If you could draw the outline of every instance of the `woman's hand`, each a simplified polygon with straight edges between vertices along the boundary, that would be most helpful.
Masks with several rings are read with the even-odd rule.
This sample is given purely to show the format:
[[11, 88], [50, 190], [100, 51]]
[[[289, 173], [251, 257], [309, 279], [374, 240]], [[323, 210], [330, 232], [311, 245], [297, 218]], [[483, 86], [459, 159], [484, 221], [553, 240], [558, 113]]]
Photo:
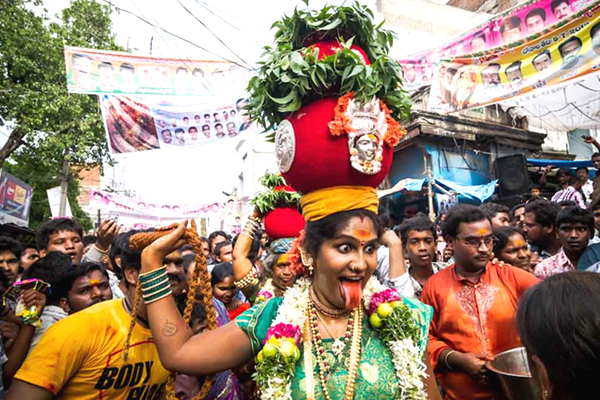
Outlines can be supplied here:
[[187, 225], [187, 220], [178, 225], [178, 227], [171, 233], [156, 240], [142, 251], [141, 257], [142, 271], [147, 272], [154, 270], [161, 267], [166, 256], [185, 244], [186, 243], [184, 236]]

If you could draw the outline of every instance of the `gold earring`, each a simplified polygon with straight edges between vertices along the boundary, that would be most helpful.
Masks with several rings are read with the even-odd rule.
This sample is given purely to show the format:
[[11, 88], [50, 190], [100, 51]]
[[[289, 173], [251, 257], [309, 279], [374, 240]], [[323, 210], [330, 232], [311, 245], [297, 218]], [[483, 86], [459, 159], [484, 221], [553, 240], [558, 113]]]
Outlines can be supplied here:
[[303, 265], [308, 268], [309, 274], [311, 276], [314, 270], [314, 261], [312, 257], [308, 255], [305, 251], [301, 249], [300, 251], [301, 259]]

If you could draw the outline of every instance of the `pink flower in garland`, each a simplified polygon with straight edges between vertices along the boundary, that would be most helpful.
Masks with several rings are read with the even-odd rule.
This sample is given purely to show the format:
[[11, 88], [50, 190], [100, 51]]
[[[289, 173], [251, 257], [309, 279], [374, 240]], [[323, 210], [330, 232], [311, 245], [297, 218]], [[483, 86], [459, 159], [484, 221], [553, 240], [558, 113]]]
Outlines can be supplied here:
[[280, 338], [293, 338], [296, 342], [297, 345], [299, 345], [301, 337], [301, 331], [299, 327], [291, 324], [279, 323], [269, 328], [266, 335], [265, 344], [271, 337]]
[[377, 309], [380, 304], [385, 303], [396, 301], [399, 301], [400, 299], [396, 290], [391, 288], [375, 293], [371, 296], [371, 301], [369, 309], [369, 314], [371, 314]]
[[260, 291], [257, 296], [258, 297], [264, 297], [264, 300], [267, 300], [273, 297], [273, 294], [268, 291]]

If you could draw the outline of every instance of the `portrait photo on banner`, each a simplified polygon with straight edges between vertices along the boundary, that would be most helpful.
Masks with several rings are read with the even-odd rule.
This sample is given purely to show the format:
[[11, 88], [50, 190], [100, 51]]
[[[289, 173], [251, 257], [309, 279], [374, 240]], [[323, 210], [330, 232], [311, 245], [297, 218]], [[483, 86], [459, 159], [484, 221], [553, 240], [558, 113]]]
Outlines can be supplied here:
[[112, 154], [120, 154], [171, 148], [190, 148], [224, 141], [236, 138], [250, 127], [243, 109], [246, 100], [241, 98], [236, 101], [215, 100], [215, 102], [225, 104], [221, 106], [207, 102], [207, 98], [187, 97], [183, 99], [173, 96], [156, 96], [134, 97], [103, 95], [100, 100], [108, 142]]
[[448, 43], [433, 49], [408, 56], [400, 60], [403, 71], [403, 80], [404, 88], [409, 91], [414, 91], [423, 86], [433, 82], [433, 74], [438, 63], [447, 63], [456, 58], [470, 58], [476, 56], [482, 56], [516, 47], [525, 41], [532, 40], [553, 30], [558, 29], [571, 20], [579, 17], [578, 15], [594, 5], [594, 0], [530, 0], [522, 3], [459, 36]]
[[512, 98], [521, 96], [525, 99], [549, 89], [586, 76], [596, 72], [600, 65], [600, 10], [590, 10], [580, 13], [568, 23], [547, 32], [508, 50], [500, 51], [488, 57], [465, 57], [442, 61], [436, 66], [428, 104], [429, 110], [441, 112], [452, 112], [486, 105]]

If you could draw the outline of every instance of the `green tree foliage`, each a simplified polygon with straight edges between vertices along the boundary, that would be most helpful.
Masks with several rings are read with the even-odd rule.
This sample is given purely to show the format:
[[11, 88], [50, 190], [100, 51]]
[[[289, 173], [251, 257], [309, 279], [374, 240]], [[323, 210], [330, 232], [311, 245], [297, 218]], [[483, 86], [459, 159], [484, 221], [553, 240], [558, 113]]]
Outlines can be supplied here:
[[[46, 195], [45, 189], [57, 185], [62, 160], [66, 157], [74, 170], [99, 165], [111, 161], [107, 145], [97, 96], [67, 93], [65, 65], [63, 50], [64, 45], [110, 50], [120, 50], [112, 33], [111, 7], [88, 0], [72, 0], [70, 5], [52, 22], [45, 11], [39, 13], [40, 0], [0, 1], [0, 123], [8, 132], [8, 140], [0, 150], [0, 165], [34, 187], [36, 200], [41, 202]], [[69, 196], [72, 210], [78, 208], [74, 197], [77, 184], [72, 178], [69, 185], [75, 190]], [[32, 219], [48, 218], [48, 210], [32, 213]], [[10, 167], [5, 162], [10, 158]]]

